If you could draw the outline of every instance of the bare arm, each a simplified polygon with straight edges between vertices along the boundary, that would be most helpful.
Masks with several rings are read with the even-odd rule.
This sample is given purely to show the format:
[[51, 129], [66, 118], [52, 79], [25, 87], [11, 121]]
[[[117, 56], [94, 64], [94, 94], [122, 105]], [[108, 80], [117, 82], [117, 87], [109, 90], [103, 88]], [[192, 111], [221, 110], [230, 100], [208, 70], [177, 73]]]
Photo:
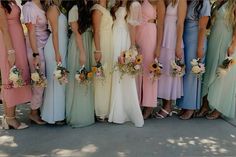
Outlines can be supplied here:
[[61, 58], [59, 49], [59, 45], [58, 28], [58, 18], [60, 14], [60, 13], [57, 8], [56, 6], [51, 6], [47, 12], [47, 17], [51, 26], [52, 30], [52, 39], [55, 55], [56, 62], [59, 63], [61, 62]]
[[200, 18], [199, 21], [199, 25], [198, 40], [198, 44], [197, 57], [201, 59], [203, 58], [203, 52], [204, 44], [204, 40], [206, 36], [206, 29], [209, 18], [208, 16], [204, 16]]
[[178, 13], [177, 28], [177, 34], [176, 49], [176, 57], [180, 59], [182, 59], [182, 42], [183, 36], [184, 22], [186, 14], [187, 9], [187, 5], [186, 0], [180, 0], [178, 6]]
[[96, 10], [94, 10], [92, 16], [92, 22], [94, 34], [94, 40], [96, 52], [93, 53], [95, 53], [94, 57], [95, 55], [95, 60], [96, 62], [100, 61], [102, 56], [101, 52], [100, 41], [100, 25], [102, 13], [100, 11]]
[[156, 2], [157, 6], [156, 4], [157, 12], [157, 37], [156, 52], [156, 58], [159, 58], [160, 55], [160, 51], [162, 42], [164, 27], [165, 10], [165, 5], [164, 0], [159, 0]]
[[70, 23], [72, 31], [75, 35], [76, 39], [76, 44], [79, 49], [80, 52], [79, 57], [80, 55], [79, 60], [80, 58], [79, 62], [81, 66], [84, 65], [85, 65], [86, 59], [86, 54], [85, 49], [83, 43], [82, 35], [80, 34], [78, 30], [79, 28], [78, 22], [76, 21], [74, 22], [72, 22]]
[[136, 43], [135, 41], [136, 39], [136, 26], [129, 24], [129, 28], [131, 43], [131, 47], [135, 47]]
[[[236, 48], [236, 27], [234, 27], [234, 31], [231, 43], [230, 47], [228, 49], [228, 56], [234, 55], [232, 54], [235, 52]], [[235, 12], [235, 16], [236, 14], [236, 8], [234, 12]]]
[[[5, 11], [1, 6], [0, 4], [0, 31], [2, 32], [3, 36], [3, 38], [6, 49], [7, 54], [6, 54], [8, 57], [8, 61], [11, 68], [15, 63], [15, 54], [13, 53], [9, 53], [9, 50], [14, 50], [11, 38], [9, 33], [7, 20]], [[0, 53], [4, 53], [2, 52], [0, 52]]]

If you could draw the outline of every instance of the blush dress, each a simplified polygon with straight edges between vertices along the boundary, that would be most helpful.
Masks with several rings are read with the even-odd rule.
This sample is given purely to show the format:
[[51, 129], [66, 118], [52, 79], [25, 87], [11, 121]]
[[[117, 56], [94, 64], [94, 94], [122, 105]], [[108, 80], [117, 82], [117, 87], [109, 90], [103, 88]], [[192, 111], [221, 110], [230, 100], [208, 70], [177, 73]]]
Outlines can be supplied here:
[[[51, 33], [45, 46], [44, 50], [46, 67], [47, 87], [45, 90], [44, 94], [44, 98], [42, 107], [41, 112], [42, 119], [48, 123], [53, 124], [58, 121], [61, 121], [65, 119], [65, 85], [60, 85], [58, 80], [55, 79], [53, 74], [57, 66], [57, 64], [55, 60], [55, 54], [52, 37], [52, 33]], [[66, 62], [67, 48], [68, 40], [67, 33], [68, 27], [67, 20], [66, 16], [62, 13], [58, 16], [58, 34], [59, 50], [63, 67], [66, 67]], [[52, 30], [51, 26], [49, 24], [49, 29]]]
[[[160, 54], [160, 58], [159, 60], [163, 65], [163, 69], [162, 74], [159, 79], [158, 82], [158, 98], [161, 98], [167, 100], [175, 100], [182, 97], [183, 95], [183, 81], [182, 77], [172, 76], [171, 60], [172, 61], [174, 61], [176, 57], [175, 54], [177, 35], [177, 30], [178, 10], [178, 1], [177, 3], [174, 7], [171, 2], [168, 6], [167, 6], [165, 18], [163, 41]], [[183, 47], [183, 42], [182, 44], [182, 49]]]
[[150, 78], [149, 73], [149, 67], [155, 59], [155, 53], [157, 38], [157, 32], [156, 25], [157, 24], [148, 22], [150, 20], [156, 19], [156, 11], [154, 7], [152, 6], [148, 0], [144, 0], [142, 4], [142, 15], [143, 19], [142, 24], [137, 27], [136, 36], [136, 42], [138, 46], [140, 54], [144, 55], [143, 56], [143, 61], [142, 65], [143, 69], [143, 76], [141, 76], [137, 79], [138, 93], [140, 105], [143, 107], [156, 107], [157, 105], [157, 81], [154, 81]]
[[[22, 8], [24, 20], [24, 23], [30, 23], [34, 25], [35, 27], [35, 31], [37, 46], [40, 58], [40, 65], [41, 71], [45, 76], [45, 63], [44, 48], [47, 42], [47, 40], [49, 36], [47, 19], [46, 18], [45, 12], [41, 9], [33, 2], [26, 2]], [[31, 109], [34, 110], [38, 109], [42, 106], [43, 102], [43, 98], [44, 88], [34, 87], [32, 87], [33, 97], [32, 95], [31, 104]], [[35, 72], [35, 68], [33, 64], [33, 55], [32, 57], [33, 51], [29, 40], [29, 36], [27, 34], [26, 38], [26, 42], [28, 58], [31, 73]]]
[[15, 51], [15, 55], [16, 59], [15, 65], [21, 70], [23, 79], [25, 81], [25, 85], [23, 87], [17, 88], [12, 88], [11, 84], [9, 81], [9, 76], [10, 68], [7, 57], [8, 53], [5, 46], [3, 35], [3, 34], [0, 30], [0, 67], [2, 83], [2, 98], [6, 103], [8, 108], [9, 107], [13, 107], [19, 104], [25, 103], [30, 101], [31, 99], [32, 94], [30, 84], [30, 75], [27, 57], [26, 47], [24, 35], [20, 19], [21, 11], [19, 7], [15, 3], [11, 3], [10, 5], [12, 10], [10, 14], [6, 13], [9, 33], [12, 41], [13, 47]]
[[112, 73], [113, 57], [112, 36], [112, 30], [113, 20], [109, 10], [98, 4], [96, 4], [91, 8], [92, 12], [93, 10], [97, 10], [102, 13], [101, 21], [100, 26], [100, 45], [102, 54], [102, 58], [101, 63], [103, 64], [104, 68], [105, 77], [105, 81], [101, 81], [100, 79], [94, 78], [94, 84], [95, 96], [94, 94], [95, 102], [95, 110], [96, 116], [102, 119], [108, 118], [109, 114], [111, 99], [111, 94], [112, 78], [111, 71]]
[[[135, 78], [131, 76], [125, 75], [121, 80], [120, 77], [121, 75], [119, 71], [115, 71], [112, 76], [112, 84], [111, 103], [111, 107], [108, 121], [111, 122], [121, 124], [128, 121], [132, 121], [135, 125], [137, 127], [142, 127], [144, 123], [144, 122], [141, 110], [139, 104], [136, 85]], [[125, 19], [127, 12], [125, 7], [121, 7], [115, 12], [116, 20], [114, 21], [113, 28], [113, 41], [114, 55], [113, 59], [114, 63], [116, 63], [121, 53], [121, 52], [125, 51], [129, 49], [131, 45], [130, 36], [129, 32], [128, 25]], [[138, 19], [132, 19], [134, 21]]]
[[[200, 108], [201, 100], [201, 93], [202, 79], [194, 75], [191, 71], [192, 66], [191, 64], [191, 60], [197, 58], [198, 38], [199, 26], [198, 28], [199, 19], [202, 17], [206, 16], [210, 16], [211, 8], [209, 0], [204, 0], [203, 2], [203, 6], [198, 14], [196, 11], [195, 13], [194, 8], [195, 6], [197, 1], [193, 1], [188, 5], [186, 19], [185, 18], [184, 33], [183, 37], [184, 43], [184, 56], [186, 68], [186, 74], [184, 75], [183, 82], [183, 88], [184, 96], [180, 99], [177, 102], [177, 106], [183, 109], [194, 110], [196, 110]], [[207, 45], [207, 41], [205, 37], [204, 46], [204, 53], [205, 53]], [[204, 58], [202, 60], [204, 63]]]

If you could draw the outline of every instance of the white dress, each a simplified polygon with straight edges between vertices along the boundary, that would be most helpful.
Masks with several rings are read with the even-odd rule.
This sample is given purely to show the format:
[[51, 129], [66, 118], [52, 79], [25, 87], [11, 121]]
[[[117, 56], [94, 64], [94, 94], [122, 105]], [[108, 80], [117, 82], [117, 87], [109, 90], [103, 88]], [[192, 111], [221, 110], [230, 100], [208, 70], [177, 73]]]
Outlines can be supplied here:
[[[113, 122], [116, 123], [121, 124], [128, 121], [132, 121], [135, 125], [137, 127], [141, 127], [145, 124], [143, 118], [139, 104], [136, 86], [135, 78], [131, 77], [133, 76], [124, 75], [121, 81], [120, 78], [120, 72], [116, 70], [113, 74], [112, 79], [112, 84], [111, 103], [111, 107], [109, 117], [109, 122]], [[127, 22], [125, 21], [125, 17], [127, 13], [125, 7], [121, 7], [116, 11], [115, 16], [116, 14], [116, 19], [114, 22], [113, 29], [113, 33], [114, 59], [113, 57], [114, 63], [115, 63], [120, 55], [121, 52], [129, 49], [131, 45], [130, 37]]]
[[[59, 80], [55, 80], [53, 74], [56, 68], [57, 64], [55, 60], [55, 55], [52, 38], [52, 32], [49, 37], [46, 45], [44, 50], [46, 66], [46, 75], [48, 84], [45, 90], [44, 96], [43, 105], [41, 109], [41, 115], [43, 120], [51, 124], [53, 124], [58, 121], [61, 121], [65, 119], [65, 85], [60, 85], [58, 81]], [[61, 57], [63, 66], [66, 67], [66, 62], [67, 46], [68, 42], [67, 31], [68, 25], [66, 16], [63, 14], [61, 12], [58, 18], [58, 30], [59, 46], [59, 50]], [[49, 24], [49, 28], [51, 31], [51, 27]]]

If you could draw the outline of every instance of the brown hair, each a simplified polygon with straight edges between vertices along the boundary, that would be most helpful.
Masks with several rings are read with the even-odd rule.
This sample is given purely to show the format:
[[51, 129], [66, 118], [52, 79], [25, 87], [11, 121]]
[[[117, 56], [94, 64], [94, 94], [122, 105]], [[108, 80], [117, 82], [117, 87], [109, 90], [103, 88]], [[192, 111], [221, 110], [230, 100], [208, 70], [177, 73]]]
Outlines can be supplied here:
[[170, 4], [170, 2], [173, 7], [177, 4], [178, 0], [166, 0], [165, 1], [164, 0], [165, 4], [166, 7]]
[[113, 18], [114, 21], [116, 18], [115, 14], [116, 12], [119, 8], [120, 7], [121, 7], [123, 2], [121, 1], [123, 0], [116, 0], [116, 2], [114, 6], [112, 7], [110, 12]]

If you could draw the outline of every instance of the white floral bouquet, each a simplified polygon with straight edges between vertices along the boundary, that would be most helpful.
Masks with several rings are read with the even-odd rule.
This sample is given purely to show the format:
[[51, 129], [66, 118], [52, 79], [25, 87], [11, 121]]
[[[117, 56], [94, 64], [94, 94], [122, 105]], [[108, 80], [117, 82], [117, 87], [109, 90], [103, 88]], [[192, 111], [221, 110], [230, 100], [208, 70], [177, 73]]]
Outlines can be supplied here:
[[93, 75], [93, 72], [89, 72], [85, 67], [84, 64], [79, 71], [78, 70], [75, 76], [75, 78], [78, 82], [80, 84], [86, 85], [90, 83], [92, 79]]
[[40, 68], [41, 67], [37, 66], [34, 73], [31, 73], [31, 78], [33, 86], [41, 88], [45, 88], [47, 85], [47, 80], [45, 76], [43, 76], [45, 75], [41, 73]]
[[183, 77], [185, 74], [185, 65], [180, 59], [176, 59], [176, 60], [171, 61], [172, 75], [172, 76], [176, 77], [175, 76], [179, 77]]
[[121, 53], [122, 54], [118, 57], [118, 61], [116, 62], [114, 67], [114, 71], [119, 70], [121, 74], [121, 79], [125, 74], [133, 76], [135, 76], [141, 73], [142, 71], [141, 65], [142, 63], [142, 55], [139, 55], [137, 50], [135, 48], [131, 48], [133, 49], [130, 49]]
[[61, 85], [63, 84], [67, 84], [68, 82], [68, 77], [67, 79], [69, 72], [65, 67], [64, 68], [60, 62], [57, 66], [56, 70], [54, 72], [54, 78], [58, 80]]
[[201, 64], [201, 60], [199, 59], [194, 59], [191, 61], [192, 69], [191, 70], [193, 74], [195, 74], [199, 79], [205, 72], [205, 66], [202, 62]]
[[219, 67], [218, 66], [217, 72], [217, 76], [220, 77], [225, 76], [228, 72], [232, 66], [232, 65], [236, 64], [236, 62], [232, 57], [228, 57], [228, 55]]
[[9, 79], [12, 84], [13, 89], [14, 88], [18, 88], [24, 86], [25, 83], [23, 79], [22, 78], [22, 74], [20, 70], [21, 69], [18, 69], [15, 65], [10, 69], [9, 78]]
[[101, 80], [105, 80], [104, 68], [104, 64], [103, 66], [101, 62], [97, 62], [97, 64], [96, 65], [92, 67], [92, 71], [95, 77]]
[[150, 77], [153, 81], [153, 82], [159, 78], [162, 74], [163, 65], [156, 59], [155, 59], [153, 63], [150, 65], [149, 69], [150, 73]]

